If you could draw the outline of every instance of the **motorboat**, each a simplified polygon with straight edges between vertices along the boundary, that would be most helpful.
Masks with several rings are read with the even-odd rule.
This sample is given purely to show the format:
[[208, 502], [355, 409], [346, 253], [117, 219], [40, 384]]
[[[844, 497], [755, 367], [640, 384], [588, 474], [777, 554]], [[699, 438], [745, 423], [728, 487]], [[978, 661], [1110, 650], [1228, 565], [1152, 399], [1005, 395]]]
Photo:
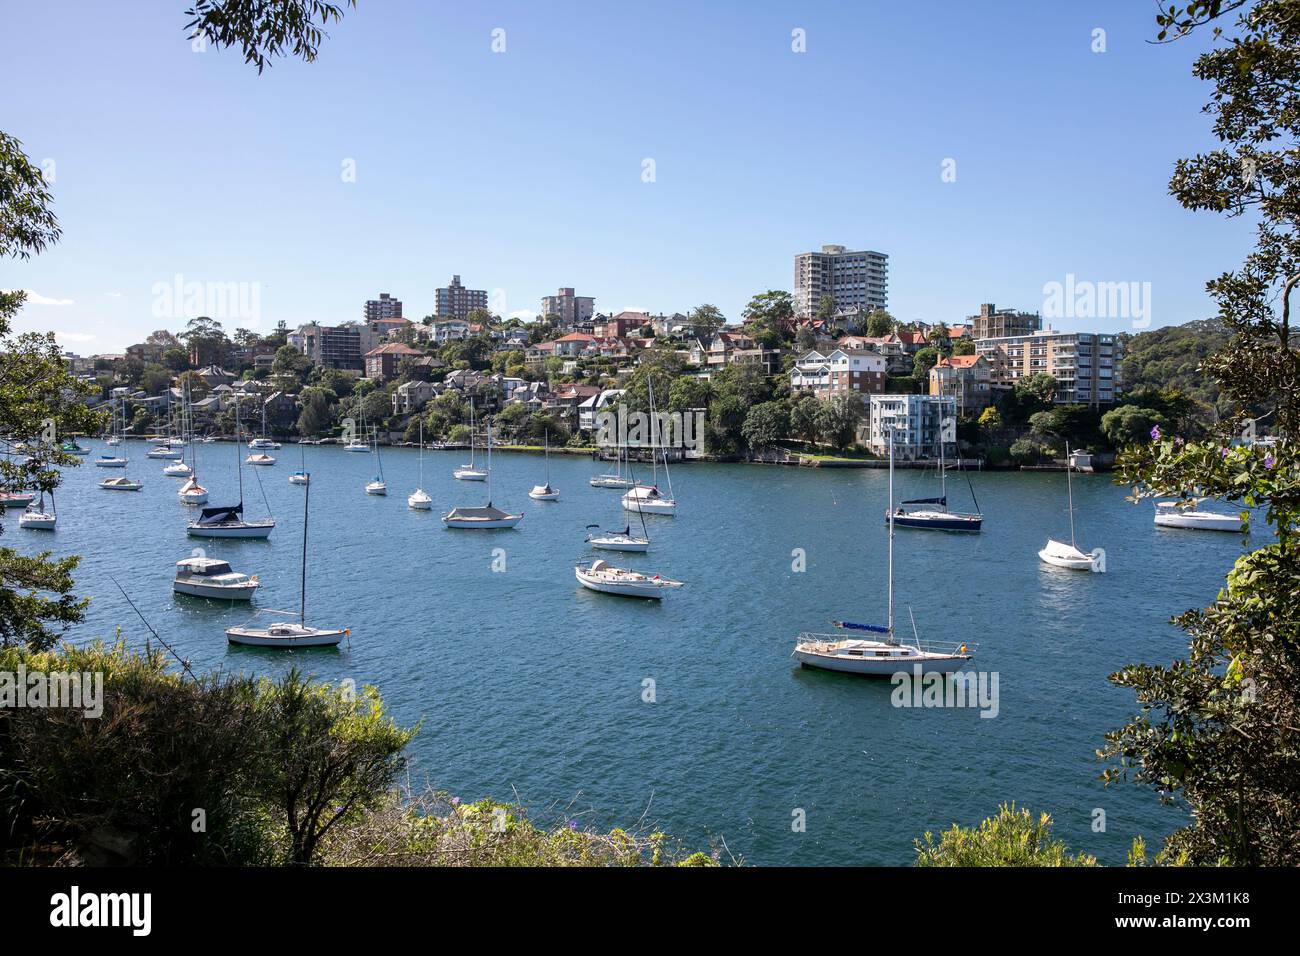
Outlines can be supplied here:
[[89, 449], [83, 447], [74, 439], [68, 439], [61, 443], [60, 450], [65, 453], [77, 456], [84, 456], [89, 454]]
[[281, 444], [265, 437], [258, 437], [250, 440], [247, 447], [251, 450], [258, 451], [281, 450]]
[[802, 666], [868, 676], [890, 677], [899, 673], [934, 672], [947, 673], [959, 670], [973, 657], [974, 647], [964, 642], [945, 642], [923, 641], [916, 634], [911, 641], [899, 641], [894, 629], [894, 564], [893, 559], [895, 534], [894, 487], [894, 465], [895, 437], [892, 428], [889, 433], [889, 504], [887, 584], [887, 623], [883, 625], [842, 621], [831, 621], [837, 629], [879, 634], [881, 639], [847, 637], [826, 633], [803, 632], [798, 635], [792, 655]]
[[575, 576], [582, 585], [590, 590], [616, 595], [661, 600], [666, 591], [682, 587], [684, 583], [665, 578], [658, 574], [649, 575], [633, 570], [614, 567], [601, 559], [596, 559], [588, 565], [581, 563], [575, 566]]
[[258, 577], [234, 571], [227, 561], [205, 557], [191, 557], [176, 562], [176, 573], [173, 583], [173, 590], [177, 593], [198, 597], [213, 598], [236, 601], [250, 600], [259, 586]]
[[98, 483], [99, 487], [108, 490], [131, 491], [138, 491], [142, 489], [142, 481], [129, 478], [125, 476], [109, 478], [103, 480]]
[[549, 458], [549, 432], [545, 436], [545, 483], [533, 487], [529, 493], [529, 497], [534, 500], [545, 501], [554, 501], [559, 499], [560, 495], [559, 490], [550, 485]]
[[105, 468], [125, 468], [129, 462], [129, 458], [118, 456], [105, 454], [97, 457], [94, 462], [96, 467]]
[[20, 491], [16, 492], [0, 491], [0, 508], [16, 508], [20, 507], [24, 508], [33, 502], [36, 496], [33, 492]]
[[1154, 521], [1155, 525], [1160, 527], [1237, 532], [1242, 531], [1243, 522], [1239, 514], [1230, 514], [1206, 510], [1200, 507], [1200, 500], [1190, 501], [1162, 501], [1156, 503]]

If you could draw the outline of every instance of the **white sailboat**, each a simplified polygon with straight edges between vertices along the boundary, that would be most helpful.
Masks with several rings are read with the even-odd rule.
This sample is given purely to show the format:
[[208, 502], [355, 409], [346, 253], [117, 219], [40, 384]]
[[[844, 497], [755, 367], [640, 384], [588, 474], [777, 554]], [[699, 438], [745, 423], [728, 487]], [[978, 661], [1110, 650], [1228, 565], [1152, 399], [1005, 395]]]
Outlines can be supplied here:
[[453, 477], [460, 480], [483, 481], [487, 479], [487, 472], [476, 467], [475, 462], [475, 407], [471, 398], [470, 407], [470, 441], [471, 459], [470, 463], [462, 465], [453, 471]]
[[491, 500], [491, 429], [490, 424], [487, 428], [487, 465], [484, 476], [487, 483], [488, 503], [483, 507], [456, 507], [442, 517], [444, 525], [449, 528], [464, 529], [504, 529], [516, 527], [523, 517], [523, 513], [513, 514], [494, 507]]
[[377, 428], [375, 428], [373, 434], [374, 449], [378, 470], [376, 478], [365, 486], [366, 495], [387, 496], [387, 487], [384, 479], [382, 465], [382, 458], [379, 447]]
[[[209, 495], [208, 490], [197, 481], [197, 452], [198, 442], [190, 441], [190, 451], [189, 476], [178, 492], [178, 497], [183, 504], [190, 505], [200, 505], [206, 503]], [[186, 411], [190, 408], [188, 388], [185, 395]], [[187, 420], [187, 428], [192, 431], [192, 421]]]
[[238, 402], [236, 398], [235, 411], [235, 438], [234, 445], [239, 483], [239, 502], [234, 506], [202, 507], [198, 520], [187, 523], [187, 533], [192, 536], [214, 538], [242, 538], [263, 539], [268, 538], [275, 525], [274, 519], [270, 517], [257, 521], [245, 521], [243, 514], [244, 508], [242, 474], [243, 461], [240, 452], [241, 427]]
[[1038, 552], [1041, 561], [1049, 565], [1065, 569], [1086, 571], [1101, 570], [1103, 566], [1098, 560], [1099, 552], [1087, 553], [1078, 548], [1076, 544], [1072, 495], [1072, 482], [1069, 446], [1067, 442], [1066, 449], [1066, 464], [1068, 509], [1070, 529], [1070, 540], [1069, 544], [1049, 538], [1044, 548]]
[[682, 587], [684, 582], [667, 579], [658, 574], [650, 575], [628, 569], [613, 567], [600, 558], [589, 563], [575, 565], [575, 577], [586, 588], [603, 593], [660, 600], [666, 591]]
[[1201, 508], [1200, 504], [1204, 499], [1195, 499], [1190, 501], [1162, 501], [1156, 503], [1154, 522], [1155, 526], [1172, 528], [1234, 532], [1239, 532], [1243, 529], [1240, 515], [1223, 513]]
[[559, 490], [553, 487], [550, 483], [549, 458], [549, 431], [545, 431], [545, 481], [542, 485], [534, 486], [529, 493], [530, 498], [541, 501], [553, 501], [558, 500], [560, 495]]
[[[628, 552], [644, 553], [649, 550], [650, 542], [644, 514], [638, 514], [642, 528], [642, 535], [635, 535], [631, 530], [630, 517], [622, 531], [599, 531], [599, 525], [588, 525], [588, 529], [597, 529], [596, 533], [589, 534], [585, 540], [594, 549]], [[632, 480], [632, 467], [629, 459], [627, 476]]]
[[423, 453], [424, 449], [423, 432], [423, 416], [419, 423], [419, 476], [416, 490], [408, 498], [408, 507], [414, 510], [431, 511], [432, 499], [423, 489]]
[[51, 506], [49, 510], [45, 509], [44, 493], [41, 494], [39, 504], [30, 502], [19, 518], [19, 527], [35, 530], [55, 530], [57, 522], [57, 513], [54, 507], [53, 491], [51, 493]]
[[248, 449], [253, 450], [261, 451], [278, 450], [281, 448], [281, 444], [268, 437], [267, 432], [267, 421], [265, 403], [263, 403], [261, 433], [260, 437], [252, 438], [248, 443]]
[[299, 441], [301, 466], [299, 470], [292, 473], [289, 477], [289, 483], [293, 484], [304, 485], [309, 484], [310, 478], [305, 466], [305, 447], [307, 443], [304, 439]]
[[616, 469], [614, 474], [606, 473], [594, 476], [588, 480], [591, 487], [616, 489], [629, 489], [635, 485], [629, 474], [624, 474], [623, 463], [628, 454], [626, 448], [620, 443], [616, 447]]
[[637, 483], [621, 497], [623, 509], [641, 514], [655, 514], [669, 516], [676, 516], [676, 502], [673, 492], [666, 448], [662, 449], [665, 474], [669, 492], [665, 494], [658, 488], [657, 479], [658, 455], [661, 449], [658, 437], [658, 419], [655, 411], [652, 380], [648, 380], [651, 434], [652, 484], [647, 486]]
[[106, 490], [129, 491], [140, 491], [142, 488], [142, 481], [129, 478], [125, 476], [110, 478], [98, 482], [99, 487]]
[[884, 640], [845, 638], [835, 635], [804, 632], [799, 635], [792, 655], [804, 666], [869, 676], [891, 676], [897, 673], [932, 672], [944, 673], [959, 670], [973, 655], [975, 648], [965, 643], [923, 642], [914, 634], [914, 641], [905, 643], [898, 640], [894, 630], [894, 597], [893, 574], [894, 528], [893, 513], [894, 435], [891, 429], [889, 436], [890, 443], [887, 625], [861, 624], [845, 621], [831, 622], [839, 629], [880, 634]]
[[[273, 622], [265, 627], [253, 627], [248, 625], [228, 628], [226, 634], [229, 642], [238, 645], [289, 649], [296, 648], [337, 646], [345, 636], [349, 636], [349, 629], [319, 628], [308, 625], [306, 621], [307, 538], [310, 492], [309, 482], [304, 497], [304, 514], [300, 608], [295, 620]], [[288, 612], [269, 611], [265, 613], [292, 614]]]

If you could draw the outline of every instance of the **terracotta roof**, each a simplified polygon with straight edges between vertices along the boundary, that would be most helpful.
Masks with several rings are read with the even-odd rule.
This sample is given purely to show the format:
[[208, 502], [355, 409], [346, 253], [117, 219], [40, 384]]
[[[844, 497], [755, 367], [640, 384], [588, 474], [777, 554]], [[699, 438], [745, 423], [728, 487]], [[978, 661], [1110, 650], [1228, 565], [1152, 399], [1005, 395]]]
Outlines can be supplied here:
[[960, 356], [954, 356], [941, 360], [938, 365], [957, 368], [970, 368], [982, 357], [978, 355], [962, 355]]
[[369, 357], [386, 354], [407, 355], [422, 355], [425, 354], [403, 343], [385, 343], [367, 352], [365, 357]]
[[574, 341], [582, 341], [586, 342], [595, 341], [594, 336], [578, 332], [572, 332], [553, 341], [559, 342]]

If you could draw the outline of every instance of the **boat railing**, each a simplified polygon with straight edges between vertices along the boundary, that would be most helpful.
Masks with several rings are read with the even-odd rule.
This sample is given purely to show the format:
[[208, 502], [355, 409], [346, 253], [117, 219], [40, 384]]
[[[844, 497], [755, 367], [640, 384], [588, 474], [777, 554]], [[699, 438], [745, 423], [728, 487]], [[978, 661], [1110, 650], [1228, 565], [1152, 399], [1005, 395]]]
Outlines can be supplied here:
[[[919, 640], [888, 642], [883, 635], [879, 635], [881, 644], [900, 648], [911, 647], [926, 653], [940, 654], [954, 656], [973, 655], [979, 646], [971, 642]], [[832, 633], [819, 633], [806, 631], [799, 633], [796, 643], [830, 644], [855, 638], [850, 634], [843, 631]], [[869, 640], [873, 638], [858, 638]]]

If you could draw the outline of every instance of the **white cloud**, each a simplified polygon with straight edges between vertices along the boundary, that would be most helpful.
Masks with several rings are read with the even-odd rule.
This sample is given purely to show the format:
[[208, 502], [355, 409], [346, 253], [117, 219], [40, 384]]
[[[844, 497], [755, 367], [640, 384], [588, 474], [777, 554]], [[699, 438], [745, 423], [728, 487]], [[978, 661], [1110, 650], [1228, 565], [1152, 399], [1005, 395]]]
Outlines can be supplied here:
[[103, 294], [107, 297], [116, 298], [120, 298], [124, 295], [119, 292], [107, 292]]
[[83, 344], [93, 341], [97, 338], [94, 334], [63, 331], [56, 331], [54, 333], [57, 341], [61, 344], [74, 343]]
[[59, 299], [47, 297], [29, 289], [18, 290], [4, 289], [5, 292], [21, 291], [27, 294], [26, 304], [57, 306], [66, 306], [75, 304], [73, 299]]

